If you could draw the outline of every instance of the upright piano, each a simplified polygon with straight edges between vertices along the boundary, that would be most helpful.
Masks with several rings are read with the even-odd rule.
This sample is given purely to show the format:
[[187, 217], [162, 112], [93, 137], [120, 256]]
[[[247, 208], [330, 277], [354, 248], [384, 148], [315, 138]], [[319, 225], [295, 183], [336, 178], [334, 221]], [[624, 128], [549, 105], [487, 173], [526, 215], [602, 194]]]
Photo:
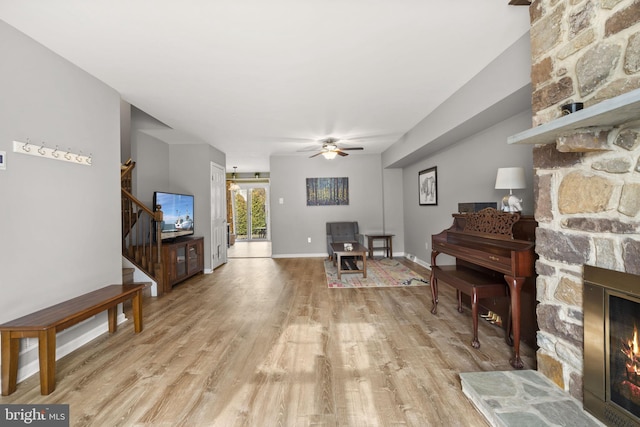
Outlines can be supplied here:
[[[436, 314], [438, 277], [446, 283], [448, 276], [452, 285], [456, 281], [467, 281], [471, 283], [507, 283], [509, 297], [502, 298], [486, 293], [492, 297], [481, 301], [480, 305], [506, 319], [511, 318], [511, 324], [506, 321], [506, 339], [508, 344], [513, 344], [514, 353], [509, 363], [516, 369], [520, 369], [524, 366], [520, 356], [520, 339], [535, 348], [537, 325], [535, 310], [536, 306], [535, 283], [535, 231], [537, 224], [533, 217], [499, 211], [493, 208], [487, 208], [478, 212], [462, 214], [453, 214], [454, 221], [451, 227], [432, 237], [431, 273], [431, 285], [433, 304], [432, 313]], [[436, 259], [440, 253], [456, 257], [455, 266], [437, 266]], [[477, 318], [474, 320], [475, 334], [474, 338], [477, 342]], [[465, 286], [457, 286], [459, 291]]]

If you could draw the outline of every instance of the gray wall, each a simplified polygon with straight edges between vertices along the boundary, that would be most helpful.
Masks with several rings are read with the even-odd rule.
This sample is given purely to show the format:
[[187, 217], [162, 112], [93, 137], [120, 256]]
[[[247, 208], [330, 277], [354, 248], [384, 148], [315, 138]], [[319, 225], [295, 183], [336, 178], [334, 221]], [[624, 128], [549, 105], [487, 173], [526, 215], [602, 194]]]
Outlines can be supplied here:
[[[315, 256], [325, 254], [324, 222], [339, 220], [358, 220], [364, 232], [383, 230], [394, 235], [394, 253], [415, 255], [420, 262], [427, 264], [430, 259], [430, 236], [450, 226], [459, 202], [499, 202], [506, 191], [494, 189], [496, 172], [499, 167], [522, 166], [526, 171], [527, 189], [515, 192], [524, 199], [524, 214], [533, 214], [532, 151], [531, 146], [510, 146], [506, 144], [507, 137], [531, 127], [530, 47], [528, 34], [520, 39], [380, 156], [371, 154], [369, 160], [356, 155], [330, 161], [319, 158], [276, 156], [271, 158], [271, 190], [272, 248], [274, 256]], [[356, 198], [349, 207], [307, 207], [305, 203], [305, 177], [350, 176], [351, 192]], [[418, 206], [418, 172], [432, 166], [438, 166], [439, 206]], [[368, 200], [360, 200], [358, 186], [364, 183]], [[279, 204], [279, 198], [284, 198], [284, 205]], [[307, 244], [307, 237], [312, 237], [312, 242]]]
[[[453, 221], [451, 214], [458, 211], [458, 202], [496, 202], [499, 208], [502, 198], [509, 190], [494, 190], [497, 169], [501, 167], [522, 166], [525, 170], [527, 188], [522, 190], [514, 190], [514, 194], [523, 199], [523, 214], [533, 215], [533, 179], [532, 146], [526, 145], [506, 145], [506, 138], [530, 127], [531, 110], [528, 110], [493, 126], [488, 129], [450, 146], [423, 160], [404, 169], [403, 177], [405, 240], [405, 252], [416, 256], [423, 263], [430, 265], [431, 235], [436, 234], [452, 225]], [[438, 206], [420, 206], [418, 200], [418, 171], [437, 166], [438, 194]], [[438, 259], [441, 264], [453, 262], [441, 254]]]
[[[431, 236], [452, 225], [451, 213], [457, 212], [459, 202], [495, 202], [499, 204], [506, 190], [494, 190], [496, 172], [499, 167], [522, 166], [526, 170], [527, 189], [514, 192], [524, 199], [524, 214], [533, 214], [533, 170], [531, 146], [511, 146], [506, 143], [507, 137], [531, 128], [530, 43], [528, 34], [522, 37], [478, 74], [382, 154], [382, 163], [384, 168], [402, 168], [403, 176], [404, 255], [413, 255], [423, 264], [430, 264]], [[418, 172], [434, 166], [438, 169], [438, 206], [418, 206]], [[454, 262], [451, 258], [440, 256], [439, 262]]]
[[530, 42], [528, 32], [506, 50], [479, 73], [408, 132], [396, 143], [383, 153], [383, 167], [404, 167], [477, 133], [530, 107], [531, 101], [530, 72], [531, 68]]
[[[383, 231], [383, 180], [380, 162], [380, 155], [358, 153], [329, 161], [321, 157], [311, 159], [303, 156], [272, 156], [270, 162], [271, 193], [272, 253], [274, 257], [290, 256], [323, 256], [327, 255], [325, 222], [334, 221], [358, 221], [362, 233], [379, 231]], [[306, 206], [306, 179], [318, 177], [349, 177], [350, 202], [348, 206]], [[389, 220], [398, 230], [398, 218]], [[284, 204], [278, 203], [282, 197]], [[311, 236], [311, 243], [306, 242]]]
[[211, 161], [225, 168], [226, 162], [225, 154], [207, 144], [169, 144], [145, 132], [145, 130], [170, 129], [168, 127], [137, 108], [132, 108], [131, 133], [131, 147], [132, 157], [136, 164], [134, 171], [134, 195], [148, 207], [152, 208], [153, 195], [154, 191], [161, 191], [190, 194], [194, 195], [194, 203], [195, 235], [204, 237], [204, 252], [205, 270], [211, 269], [211, 193], [210, 189], [211, 177]]
[[400, 169], [383, 169], [383, 210], [385, 227], [383, 231], [388, 234], [394, 234], [392, 241], [393, 249], [394, 254], [400, 255], [404, 254], [405, 246], [403, 206], [404, 201], [404, 197], [402, 189], [403, 183], [403, 171]]
[[194, 194], [194, 205], [195, 236], [204, 236], [204, 251], [205, 269], [212, 269], [211, 249], [211, 161], [225, 168], [225, 154], [207, 144], [181, 144], [169, 146], [170, 158], [170, 186], [168, 191], [181, 193]]
[[137, 162], [133, 172], [133, 195], [150, 208], [153, 208], [152, 204], [154, 191], [170, 191], [170, 172], [169, 168], [170, 156], [169, 145], [158, 139], [143, 132], [137, 130], [133, 130], [131, 136], [131, 144], [132, 160]]
[[[0, 55], [3, 64], [0, 70], [0, 150], [7, 153], [7, 169], [0, 172], [0, 222], [3, 226], [0, 248], [1, 293], [0, 302], [0, 323], [106, 285], [122, 283], [120, 208], [120, 97], [117, 92], [6, 24], [0, 20]], [[28, 137], [35, 144], [46, 143], [46, 147], [65, 149], [92, 155], [94, 165], [87, 167], [65, 162], [12, 153], [12, 140], [26, 141]], [[68, 337], [66, 333], [59, 337], [59, 345], [64, 345]], [[101, 316], [100, 326], [106, 331], [105, 317]], [[79, 334], [80, 327], [69, 335]]]
[[132, 108], [130, 104], [125, 101], [121, 99], [120, 104], [121, 105], [120, 112], [120, 145], [121, 151], [120, 155], [121, 163], [124, 164], [127, 160], [131, 158], [131, 112]]

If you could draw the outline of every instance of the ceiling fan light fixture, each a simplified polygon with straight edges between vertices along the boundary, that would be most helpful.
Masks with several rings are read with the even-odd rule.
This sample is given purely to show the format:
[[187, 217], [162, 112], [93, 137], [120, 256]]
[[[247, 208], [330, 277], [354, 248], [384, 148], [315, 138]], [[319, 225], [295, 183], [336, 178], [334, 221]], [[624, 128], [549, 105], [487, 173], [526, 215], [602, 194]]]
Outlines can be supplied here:
[[[321, 149], [317, 150], [315, 154], [311, 155], [310, 158], [313, 158], [322, 155], [326, 159], [331, 160], [339, 156], [344, 157], [350, 155], [345, 151], [356, 150], [364, 150], [364, 147], [360, 147], [342, 146], [337, 144], [338, 139], [332, 138], [327, 138], [318, 142], [322, 143]], [[300, 151], [311, 151], [308, 149], [304, 150], [297, 150]]]
[[330, 160], [334, 159], [337, 155], [337, 152], [335, 151], [326, 151], [322, 153], [322, 154], [324, 158]]

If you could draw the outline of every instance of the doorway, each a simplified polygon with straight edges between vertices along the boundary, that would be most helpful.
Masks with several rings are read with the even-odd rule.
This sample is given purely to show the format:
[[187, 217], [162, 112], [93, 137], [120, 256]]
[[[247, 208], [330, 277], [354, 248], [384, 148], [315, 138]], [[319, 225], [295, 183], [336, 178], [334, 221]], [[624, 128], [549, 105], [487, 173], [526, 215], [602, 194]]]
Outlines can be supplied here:
[[270, 241], [269, 190], [269, 185], [266, 183], [239, 183], [231, 192], [232, 204], [231, 202], [233, 225], [236, 241], [244, 242], [263, 241]]

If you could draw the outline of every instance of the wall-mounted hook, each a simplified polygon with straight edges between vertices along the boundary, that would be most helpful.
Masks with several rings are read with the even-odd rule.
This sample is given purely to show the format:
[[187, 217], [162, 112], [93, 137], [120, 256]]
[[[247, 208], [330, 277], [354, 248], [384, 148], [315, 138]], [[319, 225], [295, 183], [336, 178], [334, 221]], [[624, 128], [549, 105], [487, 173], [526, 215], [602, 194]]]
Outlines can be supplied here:
[[[82, 165], [91, 166], [92, 162], [91, 155], [87, 156], [83, 155], [81, 150], [77, 154], [72, 152], [70, 147], [66, 152], [60, 152], [57, 144], [54, 149], [46, 147], [46, 143], [44, 142], [39, 146], [31, 144], [30, 140], [27, 138], [27, 142], [13, 141], [13, 152], [41, 157], [57, 160], [71, 162]], [[32, 150], [32, 146], [39, 148]]]

